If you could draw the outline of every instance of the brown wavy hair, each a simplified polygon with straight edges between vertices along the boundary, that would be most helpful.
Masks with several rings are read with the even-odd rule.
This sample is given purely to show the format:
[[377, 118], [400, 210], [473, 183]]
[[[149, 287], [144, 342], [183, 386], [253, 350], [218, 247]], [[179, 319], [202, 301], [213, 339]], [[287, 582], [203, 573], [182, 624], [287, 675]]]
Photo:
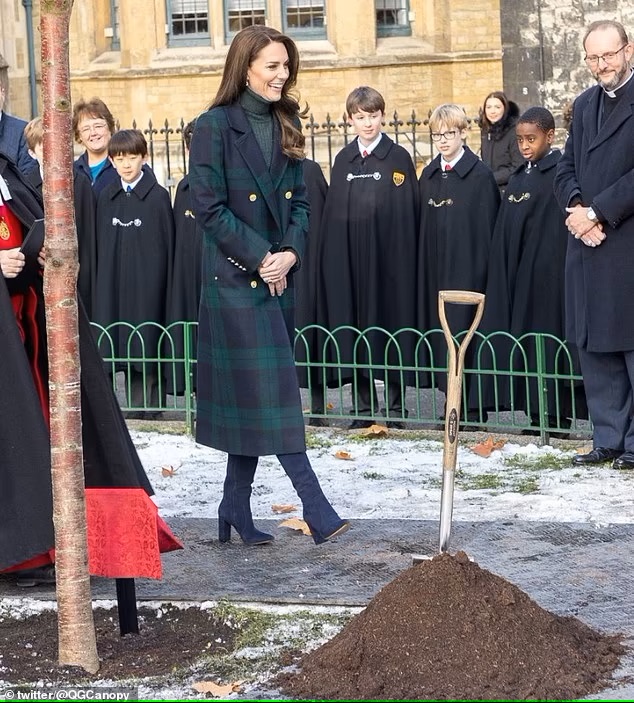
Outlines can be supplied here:
[[281, 129], [281, 147], [284, 154], [291, 158], [301, 159], [305, 158], [305, 138], [302, 133], [299, 119], [307, 114], [308, 107], [300, 112], [299, 102], [293, 91], [296, 83], [299, 66], [299, 53], [294, 41], [274, 28], [260, 25], [252, 25], [238, 32], [233, 39], [228, 52], [220, 85], [216, 96], [209, 107], [225, 106], [237, 102], [247, 83], [247, 71], [260, 52], [270, 43], [279, 42], [285, 46], [289, 60], [289, 76], [283, 87], [280, 100], [272, 103], [272, 110], [278, 121]]

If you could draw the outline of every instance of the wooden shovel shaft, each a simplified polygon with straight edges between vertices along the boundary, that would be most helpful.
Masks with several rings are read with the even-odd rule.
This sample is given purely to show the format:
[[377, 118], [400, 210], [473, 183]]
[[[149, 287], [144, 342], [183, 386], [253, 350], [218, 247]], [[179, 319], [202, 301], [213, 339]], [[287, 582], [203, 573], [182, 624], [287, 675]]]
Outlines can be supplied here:
[[[441, 494], [440, 527], [440, 552], [447, 552], [449, 545], [452, 519], [458, 430], [459, 426], [464, 361], [466, 350], [481, 320], [484, 308], [485, 294], [469, 291], [454, 291], [444, 290], [439, 292], [438, 304], [440, 320], [449, 351], [448, 363], [444, 441], [443, 452], [443, 474]], [[447, 321], [445, 310], [445, 303], [468, 304], [477, 306], [473, 321], [460, 344], [456, 345]]]

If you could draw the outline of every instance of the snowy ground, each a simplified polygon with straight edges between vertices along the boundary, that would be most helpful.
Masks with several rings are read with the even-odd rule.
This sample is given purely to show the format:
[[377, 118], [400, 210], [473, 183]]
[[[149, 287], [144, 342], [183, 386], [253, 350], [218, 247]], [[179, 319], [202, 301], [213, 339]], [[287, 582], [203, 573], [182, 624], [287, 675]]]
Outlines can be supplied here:
[[[616, 472], [609, 465], [581, 469], [572, 466], [575, 448], [560, 449], [532, 444], [519, 445], [517, 435], [487, 458], [477, 456], [471, 447], [484, 437], [461, 432], [453, 521], [531, 520], [549, 522], [584, 522], [597, 525], [634, 522], [634, 506], [631, 500], [634, 472]], [[326, 494], [342, 516], [351, 519], [439, 519], [442, 457], [442, 443], [415, 433], [395, 432], [386, 437], [371, 439], [334, 429], [308, 432], [309, 456]], [[213, 517], [221, 496], [226, 458], [223, 453], [197, 445], [190, 436], [132, 430], [132, 438], [156, 492], [155, 498], [163, 517]], [[272, 504], [292, 504], [301, 508], [298, 499], [275, 457], [260, 459], [252, 502], [254, 517], [273, 518]], [[206, 698], [204, 694], [194, 692], [190, 683], [165, 687], [142, 684], [139, 693], [142, 700], [156, 700]], [[0, 614], [26, 615], [48, 605], [28, 598], [15, 598], [0, 603]], [[292, 618], [271, 635], [270, 647], [292, 638]], [[254, 681], [239, 697], [276, 697]], [[275, 610], [286, 617], [293, 607], [281, 607]], [[315, 616], [335, 609], [313, 608]], [[611, 691], [612, 699], [621, 698], [620, 692]], [[349, 454], [349, 458], [338, 458], [337, 453]], [[243, 657], [257, 656], [251, 652], [244, 652]]]

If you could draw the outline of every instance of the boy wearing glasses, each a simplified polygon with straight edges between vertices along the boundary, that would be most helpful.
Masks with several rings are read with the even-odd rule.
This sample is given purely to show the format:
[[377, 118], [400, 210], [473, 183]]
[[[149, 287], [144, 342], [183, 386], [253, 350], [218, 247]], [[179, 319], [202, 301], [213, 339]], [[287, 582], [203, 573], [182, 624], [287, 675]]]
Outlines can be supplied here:
[[416, 325], [416, 265], [418, 230], [418, 192], [416, 175], [410, 154], [381, 131], [386, 104], [380, 93], [371, 87], [363, 86], [352, 91], [346, 100], [346, 112], [357, 137], [336, 155], [322, 219], [320, 269], [322, 286], [319, 302], [321, 323], [330, 330], [344, 325], [363, 330], [370, 327], [380, 327], [388, 332], [367, 332], [362, 339], [354, 331], [338, 332], [328, 347], [328, 361], [349, 366], [337, 369], [330, 380], [333, 385], [353, 383], [353, 414], [358, 415], [350, 429], [368, 427], [373, 424], [372, 417], [379, 415], [379, 402], [373, 379], [385, 381], [385, 406], [383, 413], [393, 427], [401, 427], [407, 414], [403, 398], [408, 374], [386, 371], [385, 365], [402, 366], [412, 359], [408, 346], [413, 340], [402, 333], [390, 342], [389, 334]]
[[108, 158], [108, 145], [111, 137], [115, 130], [115, 124], [113, 116], [104, 102], [98, 98], [94, 97], [89, 101], [80, 100], [73, 108], [73, 129], [76, 142], [85, 147], [85, 151], [75, 162], [74, 167], [76, 171], [81, 171], [90, 179], [96, 198], [107, 185], [117, 180], [118, 176]]
[[[489, 249], [500, 199], [499, 190], [492, 172], [465, 144], [468, 123], [464, 110], [455, 104], [444, 104], [435, 108], [430, 117], [429, 125], [432, 142], [439, 153], [423, 171], [419, 180], [421, 209], [418, 292], [419, 302], [419, 330], [441, 329], [438, 311], [438, 291], [445, 289], [456, 289], [485, 292]], [[451, 331], [458, 332], [468, 329], [473, 319], [472, 306], [447, 305], [447, 318]], [[438, 332], [428, 336], [434, 359], [421, 359], [422, 363], [438, 367], [445, 367], [447, 350], [443, 332]], [[442, 373], [435, 376], [437, 388], [446, 392], [446, 375]], [[467, 351], [465, 368], [471, 368], [475, 343]], [[467, 420], [478, 420], [477, 406], [467, 414]]]

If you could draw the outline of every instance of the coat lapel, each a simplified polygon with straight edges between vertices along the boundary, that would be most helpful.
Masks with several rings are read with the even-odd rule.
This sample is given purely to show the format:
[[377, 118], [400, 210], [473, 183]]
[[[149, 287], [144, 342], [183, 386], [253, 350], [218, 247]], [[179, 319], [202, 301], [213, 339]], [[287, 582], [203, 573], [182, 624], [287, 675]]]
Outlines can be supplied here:
[[626, 120], [631, 118], [633, 114], [634, 92], [634, 78], [630, 79], [625, 93], [621, 98], [617, 106], [598, 132], [596, 129], [596, 118], [599, 106], [598, 102], [601, 91], [597, 91], [594, 115], [595, 127], [593, 134], [596, 135], [590, 144], [589, 151], [595, 149], [612, 136]]
[[[261, 190], [264, 198], [278, 227], [282, 230], [280, 217], [275, 194], [275, 188], [271, 173], [267, 166], [256, 138], [249, 124], [243, 109], [238, 103], [225, 107], [228, 121], [232, 129], [239, 134], [236, 139], [236, 146]], [[275, 154], [272, 169], [275, 165]]]

